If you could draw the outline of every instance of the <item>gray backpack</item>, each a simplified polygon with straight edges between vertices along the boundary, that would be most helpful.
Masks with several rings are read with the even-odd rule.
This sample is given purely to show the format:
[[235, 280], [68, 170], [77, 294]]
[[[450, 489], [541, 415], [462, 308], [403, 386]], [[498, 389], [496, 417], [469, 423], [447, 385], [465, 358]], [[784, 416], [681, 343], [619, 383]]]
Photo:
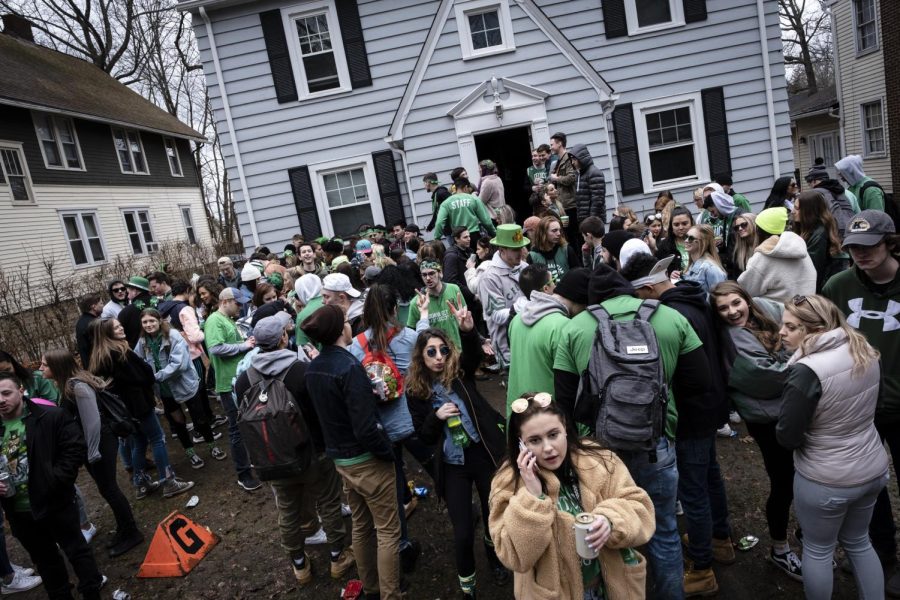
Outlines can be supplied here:
[[576, 421], [594, 425], [596, 439], [613, 451], [647, 451], [651, 462], [657, 461], [655, 449], [659, 438], [664, 435], [667, 413], [668, 393], [663, 366], [656, 335], [649, 321], [659, 305], [656, 300], [644, 300], [632, 321], [615, 321], [601, 304], [587, 307], [599, 322], [588, 366], [582, 377], [575, 409]]

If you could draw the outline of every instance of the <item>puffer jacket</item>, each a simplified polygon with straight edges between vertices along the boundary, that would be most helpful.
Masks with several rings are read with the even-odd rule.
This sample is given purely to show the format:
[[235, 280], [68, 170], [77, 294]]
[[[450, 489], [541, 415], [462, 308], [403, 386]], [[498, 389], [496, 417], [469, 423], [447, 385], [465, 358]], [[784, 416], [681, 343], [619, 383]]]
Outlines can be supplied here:
[[590, 216], [596, 216], [606, 222], [605, 191], [605, 179], [602, 170], [594, 164], [590, 153], [584, 144], [575, 144], [570, 150], [571, 155], [580, 162], [575, 189], [575, 201], [577, 209], [577, 221], [582, 221]]
[[[507, 463], [495, 475], [491, 487], [489, 529], [498, 556], [502, 562], [514, 572], [514, 596], [523, 599], [581, 599], [584, 594], [580, 560], [575, 550], [574, 516], [557, 508], [561, 484], [553, 472], [542, 469], [540, 474], [546, 483], [546, 497], [540, 499], [529, 492]], [[635, 484], [624, 464], [612, 452], [598, 450], [598, 454], [572, 452], [570, 458], [578, 477], [583, 511], [606, 517], [610, 521], [612, 533], [598, 555], [607, 598], [611, 600], [632, 600], [645, 597], [646, 560], [635, 551], [639, 564], [626, 565], [620, 551], [642, 545], [652, 537], [655, 527], [655, 515], [653, 505], [647, 493]]]
[[779, 236], [773, 235], [760, 244], [748, 261], [745, 271], [736, 280], [750, 296], [767, 298], [779, 302], [787, 302], [795, 295], [811, 295], [816, 293], [817, 273], [814, 265], [808, 254], [806, 243], [801, 237], [788, 230]]
[[162, 341], [159, 354], [160, 369], [156, 371], [152, 349], [145, 342], [145, 337], [141, 336], [133, 351], [153, 369], [156, 382], [157, 393], [159, 396], [159, 384], [163, 383], [167, 385], [176, 402], [184, 402], [194, 397], [197, 393], [199, 386], [199, 376], [192, 363], [190, 352], [187, 343], [178, 331], [173, 328], [169, 332], [168, 337]]

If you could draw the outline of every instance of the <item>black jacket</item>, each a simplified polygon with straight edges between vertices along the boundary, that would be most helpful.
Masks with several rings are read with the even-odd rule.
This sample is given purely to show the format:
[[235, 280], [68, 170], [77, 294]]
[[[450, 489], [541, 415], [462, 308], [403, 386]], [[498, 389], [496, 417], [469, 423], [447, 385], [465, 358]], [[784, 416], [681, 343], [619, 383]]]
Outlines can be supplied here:
[[139, 296], [132, 300], [130, 304], [124, 307], [117, 318], [124, 328], [126, 337], [130, 347], [133, 349], [136, 345], [140, 337], [142, 331], [141, 322], [141, 312], [146, 308], [155, 307], [155, 302], [148, 292], [142, 292]]
[[468, 307], [473, 307], [477, 300], [475, 296], [471, 291], [465, 281], [466, 262], [472, 254], [470, 250], [460, 248], [454, 243], [445, 254], [444, 259], [443, 282], [456, 284], [460, 289]]
[[124, 361], [115, 360], [112, 369], [99, 370], [95, 372], [98, 376], [111, 379], [112, 383], [111, 391], [120, 397], [133, 417], [141, 419], [154, 409], [156, 402], [154, 392], [155, 376], [152, 368], [142, 359], [131, 350], [127, 350]]
[[88, 335], [88, 328], [91, 322], [98, 318], [91, 313], [83, 313], [79, 318], [75, 326], [75, 336], [78, 352], [81, 359], [82, 365], [85, 369], [89, 368], [89, 361], [92, 349], [92, 341]]
[[[75, 494], [75, 483], [79, 468], [85, 459], [86, 448], [81, 428], [71, 415], [63, 409], [25, 400], [24, 419], [28, 463], [28, 492], [32, 515], [37, 519], [45, 518], [50, 512], [62, 509], [73, 502]], [[2, 504], [5, 511], [13, 510], [14, 498], [2, 498]], [[5, 433], [5, 424], [0, 420], [0, 438]]]
[[[447, 198], [451, 195], [447, 187], [442, 185], [433, 190], [431, 198], [433, 211], [430, 222], [425, 228], [427, 232], [431, 232], [434, 228], [439, 206]], [[449, 224], [444, 232], [440, 232], [435, 236], [436, 240], [445, 235], [450, 235]]]
[[183, 331], [183, 326], [180, 320], [180, 313], [185, 308], [190, 308], [190, 305], [184, 301], [171, 299], [160, 302], [158, 306], [158, 310], [163, 318], [168, 320], [171, 326], [180, 332]]
[[388, 461], [394, 461], [392, 446], [381, 423], [377, 407], [377, 400], [370, 381], [360, 362], [345, 349], [337, 346], [326, 346], [307, 368], [306, 380], [321, 427], [327, 455], [334, 459], [349, 459], [370, 451], [377, 458]]
[[667, 273], [670, 274], [674, 271], [678, 271], [682, 272], [687, 269], [687, 265], [682, 265], [681, 255], [677, 248], [673, 237], [666, 237], [658, 242], [657, 247], [656, 258], [661, 260], [669, 256], [675, 256], [667, 269]]
[[[677, 438], [694, 438], [711, 436], [728, 418], [728, 402], [726, 393], [725, 368], [722, 357], [720, 336], [720, 329], [716, 324], [717, 317], [713, 313], [707, 300], [707, 295], [697, 282], [681, 281], [672, 289], [665, 291], [659, 298], [661, 303], [675, 310], [687, 319], [703, 344], [702, 350], [705, 355], [708, 368], [701, 376], [709, 381], [709, 388], [703, 396], [684, 403], [684, 389], [680, 385], [680, 378], [675, 378], [673, 393], [679, 414], [677, 433]], [[679, 356], [679, 364], [683, 360]]]
[[[462, 377], [455, 378], [451, 388], [464, 403], [477, 428], [483, 444], [493, 461], [495, 469], [500, 465], [506, 454], [505, 446], [504, 419], [498, 412], [494, 410], [477, 389], [473, 375], [481, 361], [482, 355], [479, 336], [474, 330], [470, 332], [461, 332], [462, 349], [461, 362]], [[407, 400], [414, 426], [422, 442], [436, 448], [434, 459], [434, 471], [437, 475], [435, 492], [443, 499], [445, 492], [443, 451], [444, 421], [438, 418], [430, 396], [426, 398], [413, 396], [408, 393]]]
[[577, 218], [579, 223], [590, 216], [596, 216], [606, 222], [605, 194], [605, 178], [603, 172], [594, 164], [587, 147], [582, 144], [575, 144], [569, 151], [573, 158], [577, 159], [579, 163], [578, 177], [575, 189], [575, 199], [577, 210]]

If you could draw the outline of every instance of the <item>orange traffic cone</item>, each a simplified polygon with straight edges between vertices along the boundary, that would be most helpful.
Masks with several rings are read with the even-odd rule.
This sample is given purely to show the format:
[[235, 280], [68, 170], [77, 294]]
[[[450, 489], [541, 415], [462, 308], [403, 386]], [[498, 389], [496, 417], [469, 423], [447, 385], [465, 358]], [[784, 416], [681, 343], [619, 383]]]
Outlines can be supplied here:
[[139, 578], [175, 577], [187, 575], [209, 552], [218, 543], [219, 538], [207, 528], [200, 526], [185, 516], [175, 511], [166, 517], [158, 526], [145, 558], [137, 574]]

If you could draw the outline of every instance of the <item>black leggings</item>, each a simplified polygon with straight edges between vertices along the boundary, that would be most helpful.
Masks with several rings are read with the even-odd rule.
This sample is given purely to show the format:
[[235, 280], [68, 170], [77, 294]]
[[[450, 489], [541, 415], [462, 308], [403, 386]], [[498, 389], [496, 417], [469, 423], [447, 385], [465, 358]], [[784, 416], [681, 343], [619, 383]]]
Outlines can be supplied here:
[[766, 515], [770, 538], [774, 540], [786, 540], [790, 509], [793, 499], [793, 483], [794, 475], [793, 452], [782, 447], [778, 442], [776, 436], [776, 423], [754, 423], [746, 422], [747, 428], [749, 433], [759, 446], [770, 483], [770, 491], [766, 505]]
[[490, 537], [488, 526], [489, 507], [488, 503], [492, 478], [495, 470], [494, 464], [482, 443], [476, 443], [465, 449], [464, 465], [443, 464], [444, 476], [444, 497], [453, 529], [456, 565], [458, 574], [465, 577], [475, 573], [474, 543], [475, 529], [472, 511], [472, 484], [474, 483], [480, 500], [486, 552], [492, 568], [500, 564], [489, 541]]
[[178, 403], [173, 397], [162, 397], [165, 416], [173, 433], [175, 433], [180, 443], [185, 450], [193, 448], [192, 438], [187, 429], [183, 406], [188, 410], [195, 428], [203, 437], [208, 444], [214, 441], [210, 423], [200, 402], [199, 395], [207, 392], [202, 388], [194, 397], [182, 404]]
[[99, 493], [109, 505], [116, 521], [117, 532], [123, 536], [137, 529], [130, 505], [118, 485], [116, 475], [116, 467], [118, 451], [118, 438], [104, 425], [101, 429], [99, 449], [101, 456], [100, 460], [87, 465], [87, 470], [95, 482]]

